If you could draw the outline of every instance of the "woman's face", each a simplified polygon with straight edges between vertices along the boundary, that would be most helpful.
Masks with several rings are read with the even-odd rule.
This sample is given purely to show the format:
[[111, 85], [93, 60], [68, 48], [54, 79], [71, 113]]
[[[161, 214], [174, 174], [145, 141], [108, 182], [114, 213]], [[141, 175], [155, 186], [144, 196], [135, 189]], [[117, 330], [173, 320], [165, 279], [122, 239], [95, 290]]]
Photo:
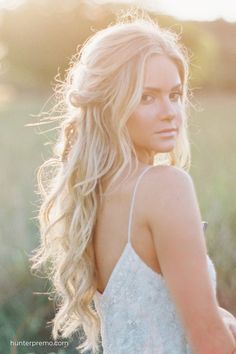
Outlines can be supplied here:
[[[127, 122], [127, 127], [130, 135], [135, 147], [139, 160], [145, 163], [152, 163], [154, 154], [161, 153], [170, 152], [175, 146], [179, 128], [182, 122], [181, 105], [182, 107], [182, 87], [180, 78], [177, 67], [173, 61], [164, 55], [158, 55], [156, 54], [147, 59], [146, 65], [143, 91], [141, 101]], [[170, 129], [174, 129], [174, 131], [163, 133], [160, 131]]]

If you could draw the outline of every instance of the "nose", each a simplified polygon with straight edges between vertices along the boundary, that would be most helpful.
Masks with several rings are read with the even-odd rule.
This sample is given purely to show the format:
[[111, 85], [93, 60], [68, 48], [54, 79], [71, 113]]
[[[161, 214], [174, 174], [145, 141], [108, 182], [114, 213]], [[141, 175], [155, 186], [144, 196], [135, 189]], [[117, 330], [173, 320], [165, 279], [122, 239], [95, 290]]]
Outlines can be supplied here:
[[164, 99], [161, 105], [161, 108], [159, 112], [159, 117], [164, 120], [173, 120], [175, 118], [176, 114], [175, 107], [174, 109], [173, 104], [169, 99]]

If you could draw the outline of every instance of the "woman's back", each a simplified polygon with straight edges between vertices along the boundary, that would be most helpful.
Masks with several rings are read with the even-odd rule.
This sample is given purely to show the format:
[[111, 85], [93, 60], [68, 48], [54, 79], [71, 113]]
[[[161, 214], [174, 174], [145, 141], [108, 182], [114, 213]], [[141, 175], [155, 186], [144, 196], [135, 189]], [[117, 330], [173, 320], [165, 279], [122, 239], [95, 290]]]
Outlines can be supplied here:
[[[151, 236], [146, 230], [147, 225], [141, 211], [143, 210], [142, 204], [138, 207], [137, 195], [139, 183], [144, 175], [152, 166], [143, 169], [135, 183], [131, 201], [127, 207], [126, 197], [120, 205], [119, 216], [125, 220], [120, 228], [111, 219], [109, 225], [111, 238], [107, 233], [104, 237], [108, 239], [110, 249], [106, 249], [106, 244], [98, 236], [103, 237], [97, 232], [95, 240], [100, 242], [100, 246], [104, 253], [100, 257], [102, 266], [113, 264], [108, 272], [103, 271], [105, 280], [101, 281], [103, 293], [97, 291], [95, 303], [98, 312], [102, 320], [102, 328], [101, 332], [104, 352], [109, 353], [121, 354], [126, 353], [169, 354], [191, 353], [182, 324], [176, 311], [175, 305], [166, 285], [164, 277], [158, 272], [159, 264]], [[216, 287], [216, 280], [214, 267], [208, 256], [208, 267], [214, 292]], [[115, 240], [113, 234], [119, 235], [120, 230], [122, 235], [122, 239]], [[142, 191], [139, 195], [139, 202], [142, 202]], [[126, 239], [123, 224], [127, 226]], [[120, 244], [124, 245], [120, 252]], [[144, 261], [144, 256], [149, 263]], [[149, 266], [153, 260], [152, 267]], [[97, 255], [95, 246], [95, 255]]]
[[[109, 196], [105, 197], [97, 216], [97, 221], [93, 237], [98, 276], [98, 288], [102, 294], [107, 283], [112, 270], [119, 259], [127, 243], [129, 215], [132, 197], [137, 178], [145, 168], [141, 167], [132, 179], [130, 179], [120, 188]], [[143, 212], [143, 206], [145, 187], [145, 177], [137, 192], [135, 206], [133, 214], [132, 231], [132, 245], [139, 257], [151, 268], [158, 273], [161, 273], [161, 270], [156, 252], [154, 246], [151, 232], [149, 228]]]

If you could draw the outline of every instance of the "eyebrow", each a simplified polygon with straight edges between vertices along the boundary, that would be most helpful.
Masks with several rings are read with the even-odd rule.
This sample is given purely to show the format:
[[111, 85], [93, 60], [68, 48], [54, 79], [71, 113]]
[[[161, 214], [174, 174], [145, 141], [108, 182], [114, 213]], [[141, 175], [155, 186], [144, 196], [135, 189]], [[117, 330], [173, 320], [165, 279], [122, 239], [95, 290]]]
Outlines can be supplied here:
[[[148, 90], [157, 92], [161, 92], [162, 90], [160, 88], [154, 87], [150, 87], [151, 86], [147, 87], [144, 87], [144, 90]], [[179, 84], [178, 84], [173, 87], [172, 87], [171, 91], [175, 90], [176, 89], [180, 89], [178, 88], [182, 89], [183, 87], [181, 83]]]

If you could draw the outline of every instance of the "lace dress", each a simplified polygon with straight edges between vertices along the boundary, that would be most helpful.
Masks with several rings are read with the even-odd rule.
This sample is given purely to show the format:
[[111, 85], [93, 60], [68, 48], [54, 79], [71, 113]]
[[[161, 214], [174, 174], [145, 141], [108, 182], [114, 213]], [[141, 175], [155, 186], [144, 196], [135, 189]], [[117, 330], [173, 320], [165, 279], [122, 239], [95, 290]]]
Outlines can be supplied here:
[[[163, 276], [153, 270], [141, 259], [132, 246], [130, 239], [131, 231], [131, 221], [135, 195], [138, 184], [143, 175], [151, 166], [144, 170], [138, 178], [135, 186], [130, 209], [128, 233], [128, 241], [116, 265], [113, 270], [103, 294], [97, 291], [94, 300], [96, 309], [101, 319], [101, 334], [103, 350], [103, 354], [193, 354], [185, 335], [183, 327], [178, 317], [175, 306], [172, 300]], [[214, 266], [208, 255], [207, 256], [208, 268], [213, 288], [216, 295], [216, 274]], [[204, 228], [207, 226], [203, 223]]]

